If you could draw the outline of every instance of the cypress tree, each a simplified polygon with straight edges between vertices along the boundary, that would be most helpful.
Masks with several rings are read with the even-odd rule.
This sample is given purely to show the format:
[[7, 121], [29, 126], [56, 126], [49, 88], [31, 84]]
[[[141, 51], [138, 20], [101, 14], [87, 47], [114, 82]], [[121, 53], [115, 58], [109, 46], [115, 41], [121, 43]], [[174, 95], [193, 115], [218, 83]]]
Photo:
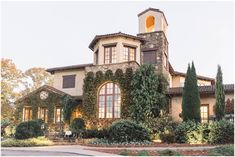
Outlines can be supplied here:
[[223, 85], [222, 71], [220, 66], [218, 64], [218, 68], [216, 78], [216, 84], [215, 95], [216, 99], [215, 110], [216, 119], [219, 120], [221, 120], [224, 116], [225, 112], [224, 114], [225, 102], [225, 95]]
[[192, 66], [188, 65], [188, 67], [186, 75], [183, 89], [182, 108], [182, 115], [183, 121], [187, 121], [191, 120], [193, 121], [200, 122], [201, 121], [200, 114], [200, 96], [197, 84], [197, 79], [196, 72], [193, 61], [192, 64]]

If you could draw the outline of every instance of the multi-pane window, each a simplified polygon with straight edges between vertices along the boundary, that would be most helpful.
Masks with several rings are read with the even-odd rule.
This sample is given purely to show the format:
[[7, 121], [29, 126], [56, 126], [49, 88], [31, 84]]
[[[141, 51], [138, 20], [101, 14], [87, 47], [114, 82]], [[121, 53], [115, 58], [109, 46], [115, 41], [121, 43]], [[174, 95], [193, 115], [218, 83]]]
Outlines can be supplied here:
[[75, 79], [76, 75], [67, 75], [63, 76], [63, 83], [62, 87], [65, 88], [75, 88]]
[[23, 110], [23, 121], [27, 121], [32, 120], [32, 107], [25, 107]]
[[136, 49], [132, 47], [124, 46], [124, 61], [135, 61], [136, 59]]
[[58, 107], [58, 105], [55, 109], [55, 123], [61, 123], [59, 122], [63, 121], [62, 108], [63, 107]]
[[104, 62], [105, 64], [116, 63], [117, 59], [116, 48], [116, 46], [107, 46], [109, 47], [105, 47], [104, 50]]
[[121, 99], [121, 97], [120, 89], [117, 84], [111, 83], [106, 83], [106, 84], [102, 86], [99, 92], [98, 96], [99, 114], [99, 118], [120, 118]]
[[202, 104], [200, 108], [201, 112], [201, 122], [204, 123], [208, 122], [209, 110], [209, 105], [207, 104], [203, 104], [203, 106]]
[[45, 107], [41, 107], [43, 108], [39, 108], [38, 111], [38, 118], [41, 119], [46, 123], [47, 123], [48, 119], [48, 109]]

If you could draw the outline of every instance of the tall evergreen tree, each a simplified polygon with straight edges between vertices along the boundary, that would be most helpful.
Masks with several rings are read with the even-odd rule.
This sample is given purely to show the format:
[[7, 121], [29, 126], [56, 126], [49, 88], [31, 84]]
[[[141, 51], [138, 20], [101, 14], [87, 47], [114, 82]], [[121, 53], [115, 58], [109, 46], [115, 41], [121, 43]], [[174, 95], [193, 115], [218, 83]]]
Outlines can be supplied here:
[[200, 112], [200, 96], [197, 84], [197, 79], [196, 72], [193, 61], [192, 64], [192, 66], [188, 65], [185, 81], [183, 89], [182, 111], [182, 115], [183, 121], [193, 120], [194, 121], [199, 122], [201, 121]]
[[223, 85], [222, 71], [220, 65], [218, 65], [218, 68], [216, 78], [216, 84], [215, 95], [216, 99], [215, 110], [216, 119], [219, 120], [221, 120], [224, 116], [225, 112], [224, 114], [225, 102], [225, 95]]
[[156, 73], [154, 65], [146, 64], [140, 67], [135, 73], [133, 77], [132, 84], [133, 89], [131, 93], [133, 100], [130, 110], [131, 118], [137, 122], [137, 123], [141, 122], [145, 122], [148, 119], [155, 118], [153, 117], [158, 117], [160, 114], [160, 110], [167, 104], [165, 92], [165, 85], [160, 85], [161, 82], [164, 82], [162, 77], [158, 77]]

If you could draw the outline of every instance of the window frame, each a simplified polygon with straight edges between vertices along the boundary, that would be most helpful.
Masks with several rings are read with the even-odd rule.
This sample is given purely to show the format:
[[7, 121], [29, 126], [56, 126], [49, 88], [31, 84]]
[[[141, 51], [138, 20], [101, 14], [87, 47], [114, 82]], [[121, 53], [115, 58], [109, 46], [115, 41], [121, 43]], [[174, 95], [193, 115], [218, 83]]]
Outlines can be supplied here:
[[[209, 104], [201, 104], [200, 109], [201, 123], [205, 123], [206, 122], [207, 124], [209, 121]], [[201, 111], [201, 107], [206, 107], [207, 109], [207, 119], [206, 119], [202, 117], [202, 113], [206, 113]], [[202, 121], [206, 121], [204, 122]]]
[[[55, 123], [59, 123], [63, 122], [63, 114], [62, 116], [63, 112], [63, 108], [60, 106], [55, 106], [55, 113], [54, 117], [55, 119]], [[57, 115], [57, 109], [61, 110], [60, 111], [59, 113], [60, 113], [59, 117], [59, 121], [57, 121], [58, 116]]]
[[[103, 84], [98, 91], [98, 118], [105, 119], [120, 118], [121, 116], [121, 90], [118, 84], [111, 82], [107, 82]], [[111, 117], [107, 117], [107, 105], [108, 103], [107, 98], [108, 96], [112, 96], [112, 111], [111, 115], [112, 115]], [[104, 97], [104, 116], [100, 116], [100, 110], [101, 108], [100, 105], [101, 107], [100, 103], [101, 105], [100, 97]], [[112, 93], [108, 93], [107, 90], [108, 84], [112, 83], [110, 84], [112, 84]], [[118, 110], [119, 112], [117, 116], [115, 116], [115, 110], [116, 112], [115, 108], [118, 107], [120, 108]], [[116, 103], [115, 98], [116, 96], [118, 96], [117, 105], [114, 104]], [[104, 94], [102, 94], [100, 93], [103, 87], [104, 87]], [[116, 92], [116, 90], [118, 91], [120, 92]]]
[[[39, 107], [38, 113], [39, 111], [38, 115], [38, 119], [42, 119], [44, 122], [45, 123], [49, 122], [48, 121], [48, 108], [46, 107]], [[42, 116], [42, 110], [43, 112], [43, 119]]]
[[[23, 121], [28, 121], [32, 120], [32, 107], [30, 106], [25, 106], [23, 109], [23, 113], [24, 111], [23, 116]], [[26, 116], [26, 110], [28, 110], [28, 114]], [[26, 117], [27, 117], [27, 118], [26, 119]]]
[[[123, 45], [123, 53], [124, 51], [123, 57], [124, 61], [128, 62], [132, 61], [136, 61], [136, 47], [127, 45]], [[130, 60], [130, 51], [131, 53], [130, 49], [133, 49], [134, 51], [134, 60]], [[127, 48], [127, 61], [125, 58], [126, 54], [125, 56], [125, 48]]]
[[[73, 74], [69, 75], [63, 75], [62, 78], [62, 89], [73, 88], [77, 87], [76, 86], [76, 74]], [[65, 81], [68, 81], [72, 81], [67, 79], [74, 79], [72, 83], [71, 84], [73, 85], [70, 85], [70, 82], [69, 83]]]
[[[111, 44], [107, 45], [103, 45], [104, 49], [104, 64], [110, 64], [117, 63], [117, 49], [116, 44]], [[114, 53], [113, 48], [115, 48], [115, 63], [113, 60], [113, 55]], [[106, 60], [106, 53], [106, 49], [108, 49], [108, 56], [109, 54], [108, 59], [107, 58]], [[108, 63], [106, 63], [106, 61], [107, 59], [108, 60]]]

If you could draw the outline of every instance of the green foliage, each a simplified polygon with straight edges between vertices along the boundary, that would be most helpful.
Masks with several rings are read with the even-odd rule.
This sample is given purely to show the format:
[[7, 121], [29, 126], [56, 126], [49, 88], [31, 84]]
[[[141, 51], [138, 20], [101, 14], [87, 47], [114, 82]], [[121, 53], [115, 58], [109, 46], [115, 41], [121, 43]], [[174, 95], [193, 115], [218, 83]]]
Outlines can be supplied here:
[[13, 139], [9, 139], [5, 141], [1, 142], [1, 146], [4, 147], [26, 147], [41, 146], [48, 146], [53, 145], [53, 142], [44, 137], [38, 137], [36, 138], [31, 138], [23, 140]]
[[78, 102], [70, 96], [69, 95], [65, 95], [62, 99], [63, 111], [63, 116], [65, 121], [69, 121], [68, 122], [70, 125], [70, 120], [72, 112], [78, 104]]
[[208, 143], [209, 139], [209, 135], [210, 131], [207, 123], [201, 123], [203, 124], [198, 123], [194, 130], [192, 130], [188, 132], [187, 133], [186, 135], [187, 139], [187, 143], [194, 144]]
[[139, 150], [136, 156], [149, 156], [149, 154], [147, 150], [141, 150], [140, 152]]
[[209, 124], [210, 133], [209, 134], [209, 142], [213, 144], [218, 144], [233, 143], [234, 141], [234, 124], [231, 122], [224, 120], [219, 120], [221, 121], [216, 121], [212, 123]]
[[131, 101], [130, 93], [131, 87], [131, 82], [133, 74], [132, 68], [127, 68], [125, 74], [121, 69], [117, 69], [114, 74], [111, 70], [107, 70], [104, 74], [102, 71], [97, 71], [95, 76], [93, 72], [88, 72], [85, 77], [84, 81], [83, 90], [83, 98], [82, 113], [83, 117], [87, 120], [93, 121], [98, 118], [97, 117], [98, 106], [97, 103], [97, 93], [99, 89], [99, 88], [103, 83], [107, 81], [111, 81], [118, 84], [120, 87], [122, 93], [121, 94], [121, 100], [122, 108], [121, 117], [123, 118], [128, 117], [128, 106]]
[[221, 67], [218, 64], [218, 68], [216, 77], [216, 81], [215, 98], [216, 98], [215, 111], [216, 118], [217, 120], [221, 120], [224, 116], [225, 112], [224, 114], [225, 108], [225, 94], [223, 84], [223, 80]]
[[173, 150], [165, 149], [167, 150], [159, 151], [158, 150], [159, 156], [180, 156], [180, 153], [177, 152]]
[[136, 124], [136, 123], [129, 120], [119, 120], [114, 122], [113, 122], [111, 126], [108, 129], [109, 137], [108, 137], [110, 141], [117, 142], [128, 142], [132, 141], [136, 142], [137, 141], [141, 141], [150, 140], [150, 135], [148, 130], [143, 126], [139, 124]]
[[175, 129], [177, 125], [177, 123], [176, 122], [172, 120], [172, 117], [164, 116], [164, 117], [149, 119], [146, 121], [145, 121], [144, 125], [148, 128], [150, 129], [152, 135], [153, 134], [161, 134], [165, 132], [173, 132]]
[[100, 138], [102, 139], [96, 139], [90, 142], [89, 143], [89, 144], [101, 146], [134, 146], [132, 145], [137, 146], [148, 146], [152, 144], [152, 142], [146, 140], [144, 141], [140, 141], [136, 142], [132, 141], [124, 142], [119, 142], [111, 141], [105, 138]]
[[136, 71], [133, 77], [133, 80], [131, 84], [133, 88], [132, 92], [131, 90], [131, 95], [133, 99], [133, 103], [131, 104], [130, 111], [130, 115], [133, 120], [139, 123], [139, 122], [143, 122], [147, 119], [149, 119], [157, 117], [160, 115], [160, 110], [164, 108], [167, 104], [167, 99], [165, 93], [166, 89], [163, 89], [164, 85], [159, 85], [161, 84], [160, 80], [164, 79], [163, 78], [158, 76], [155, 71], [155, 67], [152, 65], [144, 64]]
[[188, 122], [183, 122], [178, 125], [177, 126], [175, 130], [176, 142], [179, 143], [186, 143], [188, 142], [187, 133], [191, 132], [192, 131], [197, 129], [197, 123], [196, 123], [192, 121], [186, 121]]
[[188, 120], [199, 122], [201, 121], [200, 112], [200, 97], [199, 90], [197, 84], [197, 79], [196, 72], [193, 61], [192, 64], [192, 66], [188, 65], [188, 67], [185, 80], [183, 89], [182, 104], [182, 115], [183, 121], [190, 121]]
[[90, 129], [92, 130], [89, 129], [87, 130], [85, 130], [82, 134], [82, 138], [86, 139], [93, 138], [100, 138], [98, 139], [103, 138], [107, 138], [108, 137], [108, 133], [107, 129], [99, 129], [101, 130], [95, 129]]
[[119, 153], [119, 155], [126, 156], [130, 156], [131, 154], [131, 150], [125, 150], [127, 149], [123, 150], [123, 151]]
[[95, 118], [96, 112], [96, 98], [95, 81], [96, 81], [93, 72], [88, 72], [86, 75], [85, 79], [84, 77], [83, 92], [83, 105], [82, 110], [84, 118], [91, 119], [91, 118]]
[[29, 121], [20, 123], [16, 128], [15, 137], [17, 139], [24, 139], [36, 137], [41, 136], [43, 136], [43, 130], [41, 128], [42, 122], [38, 120], [33, 120], [35, 121]]
[[85, 123], [83, 119], [81, 118], [75, 118], [72, 122], [70, 126], [70, 128], [72, 132], [77, 134], [77, 135], [81, 136], [81, 133], [84, 132], [86, 125], [85, 127]]
[[171, 132], [166, 132], [168, 133], [164, 133], [160, 134], [160, 138], [162, 142], [167, 143], [174, 143], [175, 141], [175, 134]]
[[208, 151], [208, 156], [234, 156], [234, 145], [225, 145], [227, 146], [222, 146], [211, 149]]

